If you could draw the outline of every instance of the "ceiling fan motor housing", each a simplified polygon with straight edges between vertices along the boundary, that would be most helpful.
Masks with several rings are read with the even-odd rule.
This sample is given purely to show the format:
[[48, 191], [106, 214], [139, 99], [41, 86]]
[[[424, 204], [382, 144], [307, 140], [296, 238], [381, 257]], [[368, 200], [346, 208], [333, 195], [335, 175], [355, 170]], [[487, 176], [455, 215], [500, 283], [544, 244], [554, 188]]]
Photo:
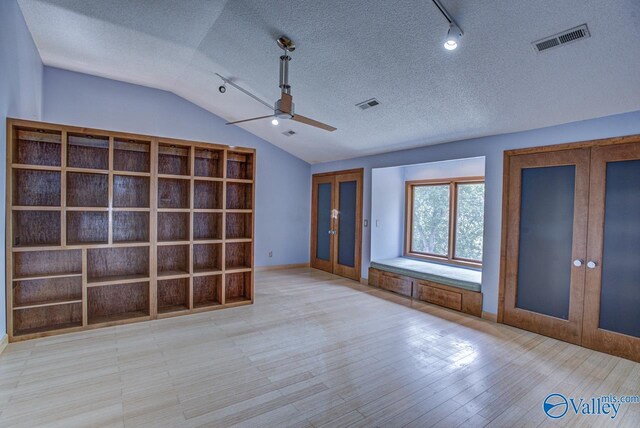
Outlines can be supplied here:
[[281, 99], [276, 101], [275, 105], [274, 114], [278, 119], [290, 119], [293, 117], [294, 113], [294, 103], [291, 103], [291, 108], [289, 112], [282, 111], [281, 106], [282, 101]]

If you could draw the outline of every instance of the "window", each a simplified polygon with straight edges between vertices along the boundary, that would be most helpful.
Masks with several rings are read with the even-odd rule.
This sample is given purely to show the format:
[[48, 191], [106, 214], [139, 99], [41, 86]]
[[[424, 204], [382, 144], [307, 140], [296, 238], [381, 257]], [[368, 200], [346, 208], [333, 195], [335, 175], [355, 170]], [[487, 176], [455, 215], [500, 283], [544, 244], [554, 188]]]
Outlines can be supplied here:
[[484, 204], [484, 183], [481, 178], [476, 178], [429, 181], [407, 182], [407, 212], [405, 254], [417, 257], [467, 265], [481, 265], [482, 259]]

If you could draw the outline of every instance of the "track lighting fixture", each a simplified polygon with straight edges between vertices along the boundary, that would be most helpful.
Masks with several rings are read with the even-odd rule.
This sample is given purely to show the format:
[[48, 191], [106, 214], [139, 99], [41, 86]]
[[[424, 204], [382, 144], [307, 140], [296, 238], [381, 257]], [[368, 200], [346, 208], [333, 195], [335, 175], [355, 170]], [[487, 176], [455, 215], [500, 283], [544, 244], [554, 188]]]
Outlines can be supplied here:
[[453, 50], [457, 48], [460, 39], [462, 35], [462, 33], [458, 26], [455, 23], [451, 23], [444, 44], [445, 49], [449, 50]]
[[431, 0], [434, 4], [449, 23], [449, 29], [446, 37], [444, 43], [444, 48], [447, 50], [455, 50], [458, 46], [463, 33], [460, 28], [442, 5], [439, 0]]

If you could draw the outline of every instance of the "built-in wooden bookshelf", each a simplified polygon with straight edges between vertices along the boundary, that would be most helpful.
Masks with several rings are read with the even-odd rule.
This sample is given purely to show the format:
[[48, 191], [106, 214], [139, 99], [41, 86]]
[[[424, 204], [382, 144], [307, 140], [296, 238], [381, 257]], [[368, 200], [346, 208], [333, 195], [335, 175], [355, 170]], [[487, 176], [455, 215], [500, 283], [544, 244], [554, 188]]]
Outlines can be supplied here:
[[253, 257], [255, 182], [255, 150], [244, 148], [19, 120], [8, 119], [7, 212], [7, 302], [9, 339], [13, 341], [253, 303]]

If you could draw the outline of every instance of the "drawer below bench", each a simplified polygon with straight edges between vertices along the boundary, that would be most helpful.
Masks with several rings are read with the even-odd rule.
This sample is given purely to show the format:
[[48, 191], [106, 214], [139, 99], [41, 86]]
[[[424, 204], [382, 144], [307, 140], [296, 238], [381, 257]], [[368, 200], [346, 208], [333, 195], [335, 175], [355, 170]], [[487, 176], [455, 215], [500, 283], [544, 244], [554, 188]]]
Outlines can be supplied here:
[[416, 279], [408, 276], [391, 273], [370, 267], [369, 272], [369, 285], [377, 287], [419, 300], [434, 304], [480, 317], [482, 316], [482, 293], [437, 283], [437, 282]]

